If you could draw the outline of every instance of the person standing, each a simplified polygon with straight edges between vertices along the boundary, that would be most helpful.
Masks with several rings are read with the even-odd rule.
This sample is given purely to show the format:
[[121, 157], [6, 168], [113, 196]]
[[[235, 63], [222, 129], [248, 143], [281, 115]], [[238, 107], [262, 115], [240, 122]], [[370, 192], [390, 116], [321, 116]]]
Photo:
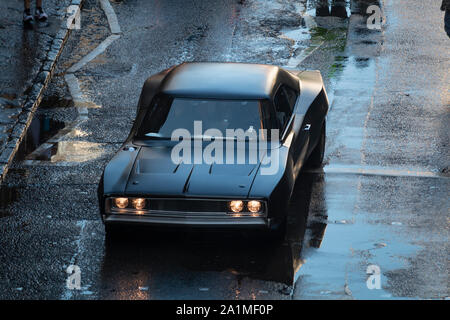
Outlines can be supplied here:
[[443, 0], [441, 7], [441, 11], [445, 11], [444, 22], [445, 26], [445, 30], [448, 36], [450, 37], [450, 0]]
[[[48, 18], [47, 14], [43, 11], [42, 6], [42, 0], [36, 0], [35, 17], [38, 21], [44, 21]], [[23, 22], [26, 23], [30, 23], [33, 21], [33, 17], [31, 13], [30, 4], [30, 0], [24, 0], [24, 5]]]

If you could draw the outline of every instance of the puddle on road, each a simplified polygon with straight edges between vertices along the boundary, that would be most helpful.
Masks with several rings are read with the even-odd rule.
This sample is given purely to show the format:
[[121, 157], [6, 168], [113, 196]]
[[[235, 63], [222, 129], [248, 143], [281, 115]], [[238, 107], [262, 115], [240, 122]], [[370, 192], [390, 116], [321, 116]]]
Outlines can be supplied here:
[[[103, 144], [81, 141], [59, 141], [64, 137], [68, 137], [69, 139], [85, 137], [89, 133], [77, 128], [78, 122], [67, 123], [53, 119], [53, 118], [43, 114], [39, 114], [34, 117], [28, 129], [26, 136], [20, 146], [16, 158], [20, 161], [28, 161], [71, 162], [77, 163], [92, 160], [102, 156], [105, 152]], [[44, 98], [39, 107], [46, 110], [61, 108], [70, 108], [75, 106], [73, 100], [54, 96], [50, 96]]]
[[45, 97], [42, 101], [39, 106], [39, 108], [46, 109], [61, 108], [66, 108], [75, 106], [73, 100], [59, 97], [57, 96], [52, 96], [48, 97]]
[[49, 161], [53, 163], [58, 162], [84, 162], [96, 159], [102, 156], [105, 152], [102, 144], [82, 141], [60, 141], [53, 144], [49, 144], [49, 147], [37, 153], [33, 153], [27, 156], [25, 160], [34, 160]]
[[331, 66], [329, 70], [329, 74], [327, 75], [331, 78], [334, 78], [342, 72], [344, 68], [348, 61], [348, 57], [344, 56], [337, 56], [335, 59], [335, 61]]
[[61, 136], [69, 134], [73, 137], [82, 137], [88, 134], [78, 129], [74, 129], [67, 125], [62, 121], [58, 121], [46, 116], [38, 115], [33, 120], [28, 130], [25, 138], [21, 144], [17, 156], [18, 161], [29, 160], [33, 160], [55, 162], [86, 162], [101, 157], [105, 152], [103, 144], [83, 141], [54, 141], [56, 135]]
[[53, 136], [59, 131], [65, 127], [65, 123], [45, 116], [37, 115], [32, 121], [27, 131], [27, 133], [24, 139], [20, 145], [17, 155], [18, 160], [23, 160], [31, 153], [35, 150], [43, 143], [49, 139]]
[[282, 29], [281, 32], [280, 38], [286, 39], [290, 40], [294, 42], [301, 42], [307, 40], [309, 40], [311, 37], [309, 30], [307, 28], [303, 28], [297, 29], [288, 28], [286, 29]]

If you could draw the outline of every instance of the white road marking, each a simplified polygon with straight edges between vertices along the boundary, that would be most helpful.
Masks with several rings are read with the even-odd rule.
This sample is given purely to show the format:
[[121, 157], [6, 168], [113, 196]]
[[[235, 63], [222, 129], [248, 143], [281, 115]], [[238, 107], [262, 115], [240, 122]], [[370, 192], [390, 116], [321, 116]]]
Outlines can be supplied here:
[[[78, 113], [77, 119], [61, 130], [45, 143], [38, 147], [30, 156], [38, 154], [47, 149], [53, 147], [52, 143], [56, 143], [62, 140], [68, 134], [76, 128], [81, 122], [88, 120], [88, 110], [87, 105], [93, 104], [92, 102], [85, 98], [81, 90], [79, 81], [74, 74], [75, 73], [102, 53], [116, 40], [120, 38], [119, 33], [121, 32], [115, 12], [108, 0], [100, 0], [101, 6], [107, 17], [112, 34], [102, 42], [93, 50], [68, 69], [64, 77]], [[24, 160], [23, 165], [48, 165], [49, 161], [35, 160]], [[52, 165], [61, 166], [79, 165], [76, 163], [61, 161]], [[137, 65], [133, 65], [131, 73], [137, 73]]]
[[[84, 245], [83, 241], [86, 236], [87, 236], [86, 232], [86, 228], [88, 221], [89, 220], [79, 220], [81, 221], [77, 221], [76, 226], [80, 228], [80, 231], [78, 236], [76, 240], [75, 239], [76, 250], [69, 263], [69, 265], [77, 265], [79, 255], [80, 256], [84, 250]], [[64, 281], [64, 285], [65, 289], [63, 293], [60, 298], [60, 300], [69, 300], [73, 298], [74, 290], [67, 289], [66, 284]], [[83, 274], [83, 270], [81, 270], [81, 277]], [[83, 281], [83, 278], [81, 278], [81, 281]]]
[[53, 143], [44, 143], [42, 144], [32, 152], [29, 156], [31, 157], [36, 154], [40, 154], [41, 152], [50, 148], [53, 146]]
[[94, 59], [100, 54], [104, 52], [110, 44], [119, 38], [120, 38], [120, 36], [116, 34], [112, 34], [114, 35], [111, 35], [107, 38], [95, 48], [95, 49], [85, 56], [79, 61], [72, 66], [66, 71], [69, 73], [73, 73], [77, 71], [83, 67], [88, 63]]
[[322, 169], [309, 169], [304, 171], [307, 173], [320, 173], [345, 174], [368, 175], [382, 176], [401, 177], [410, 177], [433, 178], [439, 178], [443, 179], [450, 178], [435, 172], [429, 170], [425, 170], [418, 168], [413, 168], [409, 169], [405, 168], [393, 168], [374, 166], [343, 165], [327, 165]]
[[285, 67], [288, 68], [296, 68], [306, 59], [310, 56], [326, 42], [324, 41], [320, 42], [320, 43], [312, 45], [306, 49], [301, 52], [299, 56], [295, 57], [291, 57]]
[[317, 23], [315, 22], [314, 17], [311, 16], [307, 14], [304, 14], [303, 17], [305, 24], [308, 29], [316, 28], [317, 27]]
[[110, 3], [109, 0], [100, 0], [100, 2], [101, 6], [107, 17], [108, 22], [112, 33], [115, 34], [121, 33], [121, 29], [116, 15], [115, 12]]
[[65, 75], [65, 80], [68, 85], [69, 90], [73, 99], [76, 100], [84, 100], [79, 86], [77, 78], [72, 74], [70, 73]]
[[70, 93], [73, 99], [75, 106], [77, 109], [79, 116], [79, 118], [83, 119], [87, 119], [88, 117], [88, 110], [86, 107], [86, 99], [84, 98], [79, 85], [78, 79], [71, 73], [69, 73], [65, 75], [65, 80], [68, 86], [69, 90]]
[[[52, 143], [57, 142], [74, 129], [82, 122], [88, 119], [88, 110], [86, 106], [90, 103], [84, 96], [80, 88], [79, 80], [73, 73], [79, 70], [96, 57], [107, 49], [109, 45], [119, 38], [121, 32], [116, 15], [108, 0], [100, 0], [101, 5], [107, 17], [111, 32], [113, 33], [92, 51], [68, 69], [64, 77], [78, 112], [78, 116], [76, 120], [55, 135], [45, 143], [35, 150], [35, 153], [52, 147]], [[70, 264], [76, 264], [79, 258], [85, 250], [84, 245], [84, 239], [89, 236], [86, 232], [87, 220], [77, 221], [77, 226], [81, 229], [75, 242], [76, 246], [75, 252], [70, 261]], [[70, 290], [65, 287], [60, 299], [68, 300], [73, 298], [73, 290]], [[31, 160], [24, 160], [23, 165], [39, 165], [43, 164], [48, 165], [49, 161]], [[67, 162], [53, 163], [53, 165], [60, 166], [77, 165], [78, 163]], [[92, 294], [92, 292], [85, 289], [89, 288], [89, 285], [84, 285], [82, 294]], [[138, 68], [133, 66], [135, 71]]]
[[79, 164], [79, 162], [69, 162], [65, 161], [57, 162], [52, 162], [45, 160], [23, 160], [22, 163], [23, 166], [48, 166], [50, 163], [52, 166], [59, 167], [65, 167], [78, 166]]

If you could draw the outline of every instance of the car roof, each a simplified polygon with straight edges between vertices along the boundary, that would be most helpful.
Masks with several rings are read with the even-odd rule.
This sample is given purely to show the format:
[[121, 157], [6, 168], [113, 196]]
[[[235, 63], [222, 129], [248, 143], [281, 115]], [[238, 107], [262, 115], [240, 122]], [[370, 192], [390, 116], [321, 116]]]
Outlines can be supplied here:
[[246, 99], [263, 99], [270, 98], [277, 82], [277, 78], [281, 69], [279, 67], [259, 64], [237, 63], [225, 63], [198, 62], [194, 63], [184, 63], [176, 67], [166, 76], [161, 92], [170, 95], [183, 97], [200, 98]]

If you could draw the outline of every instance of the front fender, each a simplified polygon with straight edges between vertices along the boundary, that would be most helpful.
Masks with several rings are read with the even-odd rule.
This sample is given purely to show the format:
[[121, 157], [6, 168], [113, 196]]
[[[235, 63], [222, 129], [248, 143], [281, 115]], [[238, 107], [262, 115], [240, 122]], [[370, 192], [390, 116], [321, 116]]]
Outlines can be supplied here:
[[135, 162], [137, 156], [140, 151], [140, 148], [136, 148], [132, 151], [128, 151], [128, 147], [124, 147], [119, 151], [118, 151], [105, 168], [103, 175], [103, 195], [116, 194], [124, 194], [126, 189], [130, 174]]
[[[272, 174], [263, 174], [262, 169], [263, 165], [259, 168], [249, 193], [249, 198], [264, 198], [268, 200], [269, 214], [269, 218], [273, 218], [277, 219], [284, 218], [287, 214], [289, 202], [295, 183], [294, 168], [294, 164], [288, 148], [284, 146], [280, 146], [276, 151], [278, 151], [278, 169], [276, 173]], [[272, 157], [274, 154], [275, 150], [272, 150]]]

